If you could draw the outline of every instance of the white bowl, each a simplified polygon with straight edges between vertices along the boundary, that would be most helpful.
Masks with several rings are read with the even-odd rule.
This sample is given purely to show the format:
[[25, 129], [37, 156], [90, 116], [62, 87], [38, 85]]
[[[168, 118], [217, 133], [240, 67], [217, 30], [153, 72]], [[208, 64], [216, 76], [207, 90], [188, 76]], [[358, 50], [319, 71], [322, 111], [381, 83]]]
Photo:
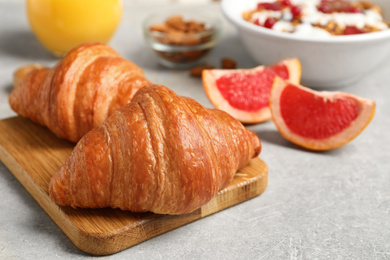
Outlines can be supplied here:
[[[254, 0], [222, 0], [221, 5], [221, 9], [224, 16], [237, 28], [243, 43], [249, 53], [255, 60], [261, 64], [271, 64], [287, 57], [295, 57], [299, 58], [302, 64], [302, 84], [310, 87], [319, 88], [323, 88], [340, 87], [352, 84], [379, 65], [384, 59], [389, 57], [390, 51], [390, 29], [385, 31], [364, 34], [343, 36], [336, 36], [329, 38], [316, 39], [272, 30], [257, 26], [246, 21], [242, 17], [242, 12], [254, 9], [258, 1]], [[376, 4], [381, 7], [386, 20], [390, 20], [390, 0], [371, 0], [371, 2]]]

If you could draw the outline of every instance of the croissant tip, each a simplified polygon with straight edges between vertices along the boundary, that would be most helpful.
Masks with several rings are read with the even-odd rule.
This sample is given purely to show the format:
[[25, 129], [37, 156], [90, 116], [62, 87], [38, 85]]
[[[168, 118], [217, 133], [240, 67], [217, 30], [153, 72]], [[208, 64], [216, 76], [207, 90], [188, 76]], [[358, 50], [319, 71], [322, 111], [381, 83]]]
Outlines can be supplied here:
[[63, 206], [67, 204], [62, 200], [68, 196], [64, 196], [67, 192], [64, 185], [61, 180], [63, 168], [61, 168], [51, 179], [49, 183], [49, 195], [52, 200], [57, 204]]
[[18, 69], [14, 72], [13, 78], [13, 82], [14, 88], [18, 88], [21, 84], [24, 79], [33, 71], [44, 67], [38, 64], [32, 64], [34, 65], [30, 65], [22, 67]]
[[49, 186], [49, 195], [52, 200], [57, 203], [58, 199], [57, 194], [55, 191], [55, 177], [54, 175], [50, 181]]
[[253, 158], [258, 157], [260, 155], [262, 148], [262, 146], [260, 138], [255, 134], [254, 137], [255, 141], [254, 139], [254, 154]]

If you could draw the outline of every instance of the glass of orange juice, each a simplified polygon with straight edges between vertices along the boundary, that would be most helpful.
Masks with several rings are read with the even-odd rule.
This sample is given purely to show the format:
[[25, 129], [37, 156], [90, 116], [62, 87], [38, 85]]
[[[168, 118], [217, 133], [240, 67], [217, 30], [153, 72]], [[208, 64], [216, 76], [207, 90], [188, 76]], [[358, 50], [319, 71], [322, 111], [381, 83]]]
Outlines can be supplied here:
[[60, 58], [73, 48], [82, 43], [89, 42], [96, 42], [107, 43], [114, 33], [121, 19], [123, 9], [121, 0], [26, 0], [28, 20], [33, 31], [42, 44], [56, 56]]

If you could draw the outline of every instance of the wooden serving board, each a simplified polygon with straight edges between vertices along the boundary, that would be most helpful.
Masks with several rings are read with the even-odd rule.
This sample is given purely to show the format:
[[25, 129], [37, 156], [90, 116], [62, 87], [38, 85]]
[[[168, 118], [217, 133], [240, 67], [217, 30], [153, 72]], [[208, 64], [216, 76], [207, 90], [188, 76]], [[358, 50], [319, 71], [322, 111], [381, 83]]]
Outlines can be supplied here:
[[248, 166], [238, 172], [230, 185], [218, 193], [210, 202], [199, 209], [189, 214], [174, 216], [149, 213], [134, 213], [117, 209], [74, 209], [70, 207], [62, 207], [55, 204], [48, 195], [48, 185], [51, 178], [66, 160], [72, 151], [74, 144], [58, 138], [44, 127], [34, 124], [30, 120], [19, 117], [8, 118], [0, 121], [0, 159], [73, 242], [79, 248], [88, 253], [99, 255], [104, 255], [117, 252], [140, 242], [214, 213], [260, 194], [265, 190], [267, 185], [268, 167], [260, 158], [253, 159]]

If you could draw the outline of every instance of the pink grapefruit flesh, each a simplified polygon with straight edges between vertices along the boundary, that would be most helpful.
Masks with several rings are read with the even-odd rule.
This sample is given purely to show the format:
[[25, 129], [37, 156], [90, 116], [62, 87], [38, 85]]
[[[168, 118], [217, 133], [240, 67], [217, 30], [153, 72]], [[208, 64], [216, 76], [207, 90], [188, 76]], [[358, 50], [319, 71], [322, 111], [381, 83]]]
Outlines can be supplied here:
[[340, 92], [320, 92], [276, 78], [274, 81], [270, 97], [270, 107], [273, 120], [278, 130], [284, 138], [300, 146], [313, 150], [328, 150], [339, 147], [349, 142], [361, 133], [373, 118], [375, 111], [375, 102], [371, 100], [355, 96], [348, 93]]

